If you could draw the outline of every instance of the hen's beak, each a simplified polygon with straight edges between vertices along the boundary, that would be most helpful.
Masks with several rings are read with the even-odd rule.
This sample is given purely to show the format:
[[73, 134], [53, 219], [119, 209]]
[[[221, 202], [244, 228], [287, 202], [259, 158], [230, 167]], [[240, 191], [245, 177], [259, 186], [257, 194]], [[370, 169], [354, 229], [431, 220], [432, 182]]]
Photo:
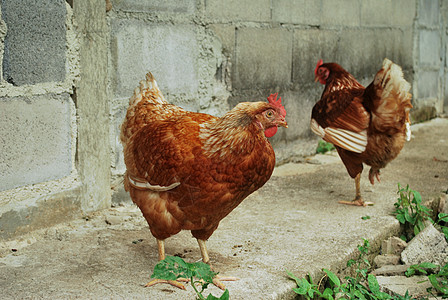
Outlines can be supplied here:
[[278, 126], [282, 126], [283, 127], [288, 128], [287, 122], [284, 120], [280, 121], [278, 124]]
[[316, 74], [315, 77], [314, 82], [318, 82], [319, 80], [319, 78]]

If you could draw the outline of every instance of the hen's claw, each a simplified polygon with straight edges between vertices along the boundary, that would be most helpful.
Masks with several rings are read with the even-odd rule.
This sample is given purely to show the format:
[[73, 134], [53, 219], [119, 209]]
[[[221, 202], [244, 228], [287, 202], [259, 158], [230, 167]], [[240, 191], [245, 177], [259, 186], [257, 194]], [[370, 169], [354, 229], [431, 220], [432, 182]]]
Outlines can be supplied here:
[[176, 280], [172, 280], [154, 279], [152, 280], [145, 285], [145, 287], [148, 287], [161, 283], [169, 284], [180, 289], [185, 290], [186, 290], [186, 287], [180, 282], [188, 282], [191, 280], [183, 278], [180, 278]]
[[224, 284], [220, 281], [236, 281], [240, 279], [236, 277], [223, 277], [216, 275], [213, 279], [213, 284], [217, 287], [223, 290], [227, 289], [226, 288]]
[[362, 206], [366, 207], [367, 206], [372, 206], [375, 204], [372, 202], [364, 202], [364, 200], [359, 195], [359, 197], [357, 196], [354, 200], [350, 201], [343, 201], [345, 200], [338, 201], [338, 203], [347, 205]]

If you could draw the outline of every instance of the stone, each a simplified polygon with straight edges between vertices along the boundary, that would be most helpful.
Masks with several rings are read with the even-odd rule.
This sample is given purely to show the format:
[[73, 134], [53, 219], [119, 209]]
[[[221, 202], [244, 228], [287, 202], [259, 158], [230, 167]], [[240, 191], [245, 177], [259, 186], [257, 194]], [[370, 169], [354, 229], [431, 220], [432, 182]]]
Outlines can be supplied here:
[[412, 265], [424, 262], [429, 262], [440, 265], [444, 265], [448, 260], [448, 244], [443, 233], [439, 232], [432, 224], [430, 224], [409, 242], [407, 247], [401, 254], [401, 258], [404, 263]]
[[110, 215], [106, 215], [105, 220], [105, 222], [109, 225], [115, 225], [122, 224], [124, 222], [124, 218], [122, 216]]
[[408, 290], [409, 295], [412, 299], [428, 295], [429, 293], [425, 290], [433, 285], [428, 281], [426, 276], [414, 276], [410, 277], [402, 276], [376, 276], [381, 291], [392, 294], [395, 293], [404, 296]]
[[407, 243], [398, 237], [393, 236], [395, 237], [390, 237], [389, 239], [382, 242], [381, 251], [382, 249], [382, 254], [388, 254], [399, 255], [406, 248], [407, 244]]
[[381, 267], [372, 271], [371, 274], [377, 276], [394, 276], [405, 275], [405, 273], [410, 266], [411, 265], [385, 265]]
[[398, 255], [389, 254], [385, 254], [383, 255], [379, 255], [374, 258], [374, 262], [377, 267], [381, 267], [387, 265], [396, 265], [400, 263], [400, 256]]

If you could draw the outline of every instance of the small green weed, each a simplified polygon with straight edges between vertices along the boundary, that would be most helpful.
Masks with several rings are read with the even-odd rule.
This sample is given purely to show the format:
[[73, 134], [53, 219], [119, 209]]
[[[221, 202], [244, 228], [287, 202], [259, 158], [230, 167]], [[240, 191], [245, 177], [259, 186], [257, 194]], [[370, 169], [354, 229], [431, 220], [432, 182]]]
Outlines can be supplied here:
[[335, 149], [334, 145], [330, 143], [326, 142], [322, 140], [319, 140], [318, 145], [316, 151], [316, 153], [323, 154], [327, 152]]
[[422, 203], [422, 198], [419, 192], [414, 190], [410, 189], [408, 184], [404, 189], [399, 183], [398, 185], [398, 191], [399, 197], [394, 205], [396, 209], [394, 213], [397, 219], [404, 227], [404, 231], [406, 235], [401, 236], [403, 240], [408, 241], [412, 239], [416, 235], [425, 228], [425, 220], [439, 227], [448, 241], [448, 226], [445, 225], [448, 223], [448, 214], [444, 213], [439, 213], [435, 222], [431, 217], [432, 210], [424, 205]]
[[[409, 277], [418, 274], [428, 275], [428, 278], [428, 279], [432, 286], [426, 290], [431, 293], [431, 295], [435, 297], [440, 296], [445, 299], [448, 298], [448, 264], [446, 264], [442, 267], [428, 262], [426, 262], [419, 264], [415, 265], [411, 265], [408, 269], [405, 274]], [[434, 274], [428, 274], [431, 270]], [[438, 268], [439, 270], [437, 273], [435, 272]]]
[[[154, 278], [166, 280], [175, 280], [179, 278], [186, 278], [190, 279], [190, 283], [200, 300], [229, 300], [229, 291], [226, 289], [219, 299], [211, 294], [210, 293], [206, 299], [202, 293], [213, 281], [213, 277], [218, 274], [211, 270], [209, 265], [202, 262], [189, 263], [185, 262], [182, 258], [173, 256], [168, 256], [163, 260], [159, 261], [154, 268], [151, 278]], [[194, 284], [201, 284], [201, 290], [199, 291]]]
[[448, 222], [448, 214], [444, 213], [439, 213], [437, 217], [438, 217], [437, 222], [436, 220], [436, 225], [438, 225], [443, 233], [444, 233], [446, 239], [448, 240], [448, 228], [446, 225]]
[[304, 278], [298, 278], [287, 270], [287, 274], [296, 281], [298, 287], [293, 289], [295, 293], [303, 296], [307, 299], [323, 298], [332, 300], [337, 298], [342, 299], [410, 299], [407, 293], [405, 297], [397, 296], [393, 297], [386, 293], [380, 291], [380, 288], [377, 280], [375, 276], [371, 274], [367, 274], [370, 264], [366, 257], [368, 253], [370, 245], [368, 240], [364, 239], [363, 244], [357, 246], [360, 253], [357, 259], [352, 259], [347, 262], [347, 267], [355, 267], [356, 277], [345, 276], [345, 282], [342, 282], [334, 273], [327, 269], [323, 269], [329, 280], [326, 288], [321, 293], [320, 286], [315, 284], [310, 276], [308, 274], [308, 279]]
[[421, 274], [426, 275], [428, 274], [428, 270], [436, 269], [438, 266], [432, 263], [426, 262], [422, 263], [413, 265], [410, 266], [405, 273], [406, 276], [408, 277], [412, 276], [416, 274]]
[[431, 218], [431, 214], [432, 210], [422, 204], [422, 198], [419, 192], [414, 190], [410, 189], [408, 184], [404, 189], [399, 183], [398, 186], [398, 191], [399, 197], [394, 205], [396, 209], [394, 212], [398, 221], [405, 226], [405, 230], [406, 236], [403, 238], [408, 241], [416, 235], [425, 228], [424, 222], [427, 221], [434, 222]]

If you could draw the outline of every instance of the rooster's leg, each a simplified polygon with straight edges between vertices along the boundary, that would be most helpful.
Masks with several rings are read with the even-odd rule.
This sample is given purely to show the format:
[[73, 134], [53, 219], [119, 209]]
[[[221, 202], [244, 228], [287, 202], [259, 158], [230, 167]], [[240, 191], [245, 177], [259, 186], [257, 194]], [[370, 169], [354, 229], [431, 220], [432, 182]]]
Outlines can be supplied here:
[[[213, 268], [210, 262], [210, 260], [206, 246], [206, 244], [205, 240], [197, 239], [201, 253], [202, 259], [203, 262], [210, 265], [211, 270], [213, 271]], [[224, 284], [220, 281], [235, 281], [239, 279], [235, 277], [222, 277], [218, 275], [213, 278], [213, 284], [224, 291], [226, 288]]]
[[[145, 285], [145, 287], [149, 287], [159, 283], [166, 283], [174, 286], [181, 289], [186, 290], [185, 286], [181, 283], [178, 281], [189, 282], [189, 280], [184, 278], [180, 278], [176, 281], [177, 280], [172, 280], [154, 279]], [[157, 239], [159, 261], [165, 259], [165, 253], [164, 240], [161, 240]]]
[[364, 202], [364, 201], [361, 195], [360, 181], [361, 177], [361, 173], [358, 173], [355, 178], [355, 182], [356, 194], [355, 199], [351, 201], [339, 201], [338, 203], [349, 205], [362, 206], [374, 205], [373, 204], [372, 202]]

